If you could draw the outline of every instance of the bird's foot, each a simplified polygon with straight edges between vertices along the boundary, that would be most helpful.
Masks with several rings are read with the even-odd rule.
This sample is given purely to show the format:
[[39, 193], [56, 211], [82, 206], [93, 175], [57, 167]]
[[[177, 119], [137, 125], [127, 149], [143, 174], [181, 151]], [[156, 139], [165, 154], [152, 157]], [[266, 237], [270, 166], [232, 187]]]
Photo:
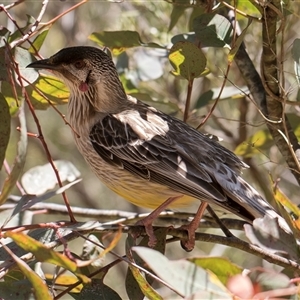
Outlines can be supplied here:
[[202, 202], [199, 207], [194, 218], [190, 223], [191, 224], [181, 226], [180, 229], [186, 230], [188, 234], [188, 238], [187, 239], [183, 239], [181, 240], [181, 244], [182, 248], [188, 252], [192, 251], [194, 249], [195, 243], [195, 233], [199, 226], [199, 224], [203, 215], [204, 212], [207, 207], [208, 204], [206, 202]]
[[191, 229], [190, 223], [189, 225], [184, 225], [179, 228], [180, 229], [187, 231], [187, 235], [189, 236], [185, 239], [181, 239], [181, 246], [185, 251], [189, 252], [193, 250], [195, 246], [195, 231], [192, 227]]
[[[149, 239], [148, 246], [152, 248], [156, 245], [157, 241], [157, 239], [154, 233], [152, 222], [158, 217], [161, 212], [165, 209], [173, 202], [178, 199], [182, 197], [183, 196], [177, 196], [175, 197], [171, 197], [169, 198], [158, 207], [151, 213], [146, 217], [143, 219], [138, 221], [135, 225], [138, 226], [144, 226], [147, 235], [148, 235]], [[137, 238], [142, 233], [138, 233], [138, 234], [133, 235], [134, 238]]]
[[[148, 246], [152, 248], [155, 247], [156, 243], [157, 243], [157, 239], [154, 233], [154, 232], [153, 228], [152, 223], [147, 222], [147, 220], [146, 219], [142, 219], [135, 223], [135, 226], [143, 226], [145, 229], [146, 233], [149, 238]], [[132, 235], [135, 239], [140, 236], [141, 232], [137, 231], [139, 230], [133, 230], [136, 231], [132, 233]]]

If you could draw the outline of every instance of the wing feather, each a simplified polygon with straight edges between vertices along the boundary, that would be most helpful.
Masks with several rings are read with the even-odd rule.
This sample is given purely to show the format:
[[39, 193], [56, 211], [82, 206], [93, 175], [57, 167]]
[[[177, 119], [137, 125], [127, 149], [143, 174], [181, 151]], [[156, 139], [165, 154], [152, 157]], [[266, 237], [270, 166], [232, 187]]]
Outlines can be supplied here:
[[165, 185], [178, 192], [192, 196], [201, 200], [217, 202], [222, 206], [249, 219], [258, 215], [258, 211], [262, 209], [256, 204], [249, 207], [249, 202], [254, 201], [236, 189], [243, 188], [247, 189], [251, 186], [240, 185], [242, 181], [238, 180], [241, 168], [246, 166], [231, 152], [212, 139], [191, 128], [183, 122], [152, 109], [144, 104], [138, 103], [136, 109], [114, 114], [107, 115], [96, 123], [90, 131], [90, 140], [95, 150], [108, 163], [113, 164], [144, 179]]

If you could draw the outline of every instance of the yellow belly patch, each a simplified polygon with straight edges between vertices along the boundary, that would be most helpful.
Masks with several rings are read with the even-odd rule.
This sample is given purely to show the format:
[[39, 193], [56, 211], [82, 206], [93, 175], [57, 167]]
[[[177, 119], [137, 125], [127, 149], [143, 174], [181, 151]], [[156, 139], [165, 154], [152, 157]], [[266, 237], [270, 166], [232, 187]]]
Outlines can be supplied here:
[[118, 183], [118, 186], [107, 186], [111, 189], [117, 194], [125, 199], [130, 202], [138, 206], [146, 208], [155, 209], [163, 203], [170, 197], [180, 197], [171, 204], [170, 204], [169, 208], [176, 208], [185, 207], [190, 205], [197, 200], [193, 197], [181, 194], [168, 188], [155, 183], [150, 182], [146, 182], [144, 186], [138, 185], [127, 181], [126, 184], [121, 182]]

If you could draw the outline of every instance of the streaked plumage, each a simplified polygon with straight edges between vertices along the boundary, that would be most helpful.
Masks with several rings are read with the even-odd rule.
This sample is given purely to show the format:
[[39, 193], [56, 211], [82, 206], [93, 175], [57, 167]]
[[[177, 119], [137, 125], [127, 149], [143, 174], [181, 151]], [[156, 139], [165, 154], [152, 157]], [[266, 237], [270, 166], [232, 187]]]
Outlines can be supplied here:
[[237, 156], [217, 142], [202, 134], [176, 118], [167, 115], [131, 97], [126, 95], [112, 61], [102, 50], [92, 47], [75, 47], [63, 49], [48, 59], [32, 63], [29, 67], [51, 69], [53, 73], [62, 79], [70, 89], [69, 113], [69, 121], [80, 137], [74, 134], [75, 141], [79, 150], [97, 175], [106, 185], [118, 194], [135, 204], [144, 207], [155, 208], [171, 197], [182, 197], [170, 205], [176, 207], [184, 205], [196, 199], [216, 204], [238, 215], [248, 221], [266, 214], [279, 218], [282, 227], [289, 231], [288, 227], [284, 220], [276, 214], [272, 207], [248, 184], [240, 177], [241, 169], [247, 166]]

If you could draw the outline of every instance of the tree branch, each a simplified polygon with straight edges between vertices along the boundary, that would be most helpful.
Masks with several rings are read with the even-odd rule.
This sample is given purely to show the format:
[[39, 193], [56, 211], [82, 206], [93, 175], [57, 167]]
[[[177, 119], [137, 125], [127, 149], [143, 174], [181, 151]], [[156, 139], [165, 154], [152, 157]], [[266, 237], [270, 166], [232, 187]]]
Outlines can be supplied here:
[[280, 96], [279, 89], [279, 84], [277, 72], [276, 39], [276, 34], [277, 12], [267, 6], [265, 10], [265, 16], [263, 24], [263, 52], [261, 66], [262, 75], [263, 79], [261, 79], [245, 49], [244, 45], [241, 45], [235, 56], [235, 61], [246, 82], [254, 101], [265, 116], [267, 126], [278, 148], [282, 154], [297, 182], [300, 186], [300, 169], [299, 165], [300, 151], [300, 147], [297, 139], [293, 131], [289, 122], [285, 116], [283, 109], [284, 98]]
[[[300, 174], [299, 155], [300, 149], [298, 141], [284, 112], [284, 94], [283, 87], [280, 88], [280, 83], [278, 71], [277, 46], [277, 37], [278, 33], [277, 28], [277, 21], [279, 17], [284, 23], [284, 17], [281, 11], [280, 1], [275, 0], [266, 4], [262, 26], [263, 49], [261, 61], [261, 75], [263, 84], [266, 92], [266, 96], [263, 102], [262, 108], [263, 112], [269, 119], [282, 122], [274, 123], [267, 122], [268, 127], [278, 148], [285, 159], [291, 171], [300, 185]], [[281, 29], [285, 30], [283, 25]], [[296, 155], [298, 152], [298, 158]]]

